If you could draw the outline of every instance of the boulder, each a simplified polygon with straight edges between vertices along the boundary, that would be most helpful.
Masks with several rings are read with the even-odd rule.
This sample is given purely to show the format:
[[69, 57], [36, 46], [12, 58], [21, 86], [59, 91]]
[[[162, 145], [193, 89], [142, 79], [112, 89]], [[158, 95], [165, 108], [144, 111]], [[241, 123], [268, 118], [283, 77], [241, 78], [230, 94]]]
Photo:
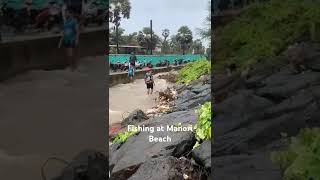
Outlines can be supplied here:
[[176, 104], [181, 104], [187, 101], [192, 97], [196, 95], [195, 93], [190, 90], [184, 90], [182, 93], [178, 94], [176, 102]]
[[148, 119], [148, 117], [142, 110], [138, 109], [136, 110], [135, 110], [129, 114], [129, 116], [124, 119], [121, 123], [122, 127], [127, 127], [129, 125], [136, 125]]
[[205, 141], [192, 151], [192, 155], [194, 159], [195, 159], [197, 163], [201, 165], [207, 169], [210, 169], [211, 167], [211, 141]]
[[212, 171], [213, 179], [226, 180], [258, 180], [256, 179], [263, 180], [281, 180], [281, 174], [280, 169], [271, 162], [269, 153], [263, 154], [257, 154], [249, 155], [245, 154], [235, 155], [231, 155], [218, 157], [214, 157], [213, 172]]
[[[155, 131], [151, 133], [144, 131], [136, 135], [129, 138], [119, 149], [114, 152], [110, 158], [110, 168], [112, 173], [112, 177], [118, 180], [129, 177], [145, 162], [150, 158], [154, 158], [164, 156], [170, 156], [179, 157], [187, 152], [191, 150], [196, 141], [193, 132], [189, 131], [177, 132], [166, 131], [166, 125], [176, 125], [180, 123], [184, 126], [195, 124], [197, 119], [197, 116], [194, 111], [181, 111], [179, 112], [175, 112], [156, 118], [148, 124], [145, 124], [145, 127], [153, 127], [156, 129], [157, 127], [164, 126], [164, 131]], [[149, 142], [149, 136], [158, 137], [165, 137], [169, 136], [171, 138], [171, 142]]]
[[320, 80], [320, 73], [312, 72], [305, 72], [295, 75], [291, 73], [287, 72], [280, 72], [275, 74], [274, 74], [266, 79], [265, 82], [266, 86], [257, 90], [257, 94], [260, 96], [266, 97], [275, 101], [275, 102], [279, 102], [291, 96], [298, 91], [309, 87], [316, 83]]
[[224, 134], [234, 129], [239, 128], [240, 125], [247, 123], [253, 119], [258, 119], [262, 114], [263, 110], [274, 105], [275, 104], [265, 98], [260, 97], [255, 95], [253, 91], [247, 90], [238, 91], [235, 95], [228, 98], [222, 102], [215, 105], [213, 109], [215, 116], [215, 121], [214, 132], [216, 137], [222, 136]]
[[87, 150], [78, 154], [69, 164], [69, 165], [64, 168], [60, 175], [52, 179], [53, 180], [75, 180], [80, 178], [84, 178], [88, 179], [95, 180], [107, 179], [108, 177], [107, 166], [108, 168], [108, 158], [103, 154], [94, 150]]
[[205, 92], [199, 96], [195, 96], [191, 99], [190, 100], [185, 102], [181, 104], [177, 104], [173, 109], [173, 111], [184, 111], [190, 109], [194, 109], [199, 107], [206, 102], [211, 101], [211, 96], [210, 91], [206, 91], [208, 92]]
[[194, 167], [190, 162], [190, 161], [184, 158], [177, 158], [170, 156], [166, 157], [162, 157], [158, 158], [150, 159], [140, 166], [136, 173], [129, 178], [128, 180], [172, 180], [191, 179], [200, 179], [200, 180], [205, 178], [205, 173], [200, 171], [199, 167]]
[[198, 94], [209, 89], [211, 89], [211, 85], [209, 84], [207, 84], [203, 85], [202, 83], [198, 83], [198, 84], [192, 87], [191, 90], [193, 93]]
[[300, 129], [307, 126], [307, 121], [309, 117], [304, 115], [306, 111], [302, 110], [296, 112], [286, 113], [278, 117], [263, 120], [259, 119], [252, 123], [242, 127], [229, 132], [224, 135], [220, 136], [215, 136], [215, 142], [213, 146], [213, 155], [218, 156], [232, 154], [247, 153], [255, 149], [260, 148], [273, 141], [281, 138], [281, 133], [284, 132], [290, 136], [295, 135], [299, 132]]

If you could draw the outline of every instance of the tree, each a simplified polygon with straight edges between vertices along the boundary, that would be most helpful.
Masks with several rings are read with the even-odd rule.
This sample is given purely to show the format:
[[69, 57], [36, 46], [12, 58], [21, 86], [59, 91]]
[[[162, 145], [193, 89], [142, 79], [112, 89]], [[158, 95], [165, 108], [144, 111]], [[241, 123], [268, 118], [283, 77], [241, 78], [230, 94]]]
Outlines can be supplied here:
[[[204, 27], [201, 29], [197, 29], [198, 33], [201, 37], [203, 39], [208, 41], [209, 43], [209, 48], [206, 50], [207, 54], [208, 60], [211, 59], [211, 40], [213, 37], [213, 35], [211, 29], [211, 19], [214, 13], [214, 12], [211, 11], [211, 1], [209, 1], [208, 8], [209, 14], [206, 18], [204, 22]], [[214, 4], [219, 3], [221, 2], [219, 1], [215, 1]], [[217, 11], [217, 9], [214, 9], [214, 11]], [[215, 6], [216, 8], [219, 6]]]
[[137, 37], [138, 33], [136, 32], [126, 35], [124, 35], [123, 38], [124, 44], [129, 45], [139, 45], [137, 41]]
[[162, 31], [162, 35], [164, 38], [163, 42], [162, 40], [161, 52], [165, 54], [168, 53], [169, 49], [169, 44], [167, 40], [168, 36], [169, 38], [170, 33], [169, 29], [165, 29]]
[[152, 43], [151, 40], [151, 29], [148, 27], [144, 27], [142, 31], [139, 31], [138, 35], [137, 36], [137, 40], [139, 45], [148, 49], [146, 50], [154, 50], [158, 43], [159, 43], [160, 39], [159, 35], [158, 37], [153, 31], [152, 34], [153, 34], [152, 39]]
[[[119, 33], [118, 35], [118, 28], [120, 25], [121, 18], [124, 18], [129, 19], [130, 17], [131, 6], [129, 0], [109, 0], [109, 22], [114, 24], [116, 33], [116, 36], [118, 37]], [[119, 53], [119, 47], [118, 49], [119, 41], [118, 41], [117, 42], [117, 53]], [[116, 38], [117, 40], [119, 38]]]
[[209, 40], [210, 43], [211, 41], [211, 17], [213, 13], [211, 11], [211, 1], [209, 1], [209, 6], [208, 11], [209, 9], [209, 14], [205, 19], [204, 24], [204, 28], [199, 28], [197, 29], [198, 33], [201, 37], [202, 39]]
[[169, 29], [164, 29], [162, 32], [162, 36], [164, 37], [164, 41], [166, 41], [168, 36], [170, 35], [170, 33]]
[[199, 39], [195, 39], [197, 40], [193, 41], [191, 48], [194, 52], [194, 54], [204, 54], [204, 45], [203, 47], [201, 40]]
[[193, 37], [192, 32], [187, 26], [184, 26], [180, 27], [176, 36], [178, 42], [180, 43], [183, 54], [185, 54], [185, 50], [189, 49], [191, 42], [192, 44]]
[[169, 42], [170, 52], [170, 53], [174, 54], [178, 54], [179, 53], [181, 48], [180, 49], [180, 45], [178, 41], [177, 42], [177, 37], [176, 35], [172, 35]]
[[122, 28], [118, 28], [118, 42], [117, 40], [117, 36], [116, 32], [115, 27], [111, 28], [109, 30], [109, 36], [110, 40], [109, 43], [113, 45], [117, 44], [117, 42], [120, 44], [125, 44], [124, 36], [123, 35], [125, 30]]

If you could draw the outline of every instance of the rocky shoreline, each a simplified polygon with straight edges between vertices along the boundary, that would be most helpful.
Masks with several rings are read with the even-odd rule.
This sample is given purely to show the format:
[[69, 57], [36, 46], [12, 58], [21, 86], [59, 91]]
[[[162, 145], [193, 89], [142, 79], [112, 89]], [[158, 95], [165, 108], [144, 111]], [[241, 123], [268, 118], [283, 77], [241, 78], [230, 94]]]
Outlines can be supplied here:
[[[211, 141], [206, 141], [196, 148], [192, 149], [196, 141], [193, 131], [180, 131], [176, 132], [170, 131], [154, 131], [151, 136], [160, 137], [171, 137], [171, 142], [148, 142], [149, 132], [142, 131], [130, 137], [122, 144], [111, 144], [109, 151], [109, 167], [111, 174], [111, 179], [124, 180], [128, 179], [133, 180], [146, 180], [193, 179], [210, 179], [211, 169]], [[142, 125], [156, 127], [171, 125], [175, 126], [178, 124], [184, 127], [185, 126], [195, 125], [198, 117], [195, 111], [201, 104], [211, 100], [211, 84], [210, 77], [208, 76], [199, 79], [199, 80], [189, 85], [177, 85], [164, 91], [159, 93], [158, 105], [145, 113], [139, 110], [132, 112], [119, 126], [120, 129], [125, 129], [127, 125]], [[174, 77], [170, 75], [169, 78]]]
[[[271, 162], [270, 153], [275, 150], [285, 149], [286, 145], [282, 140], [282, 134], [286, 134], [288, 137], [297, 135], [300, 129], [306, 127], [319, 127], [320, 108], [319, 104], [320, 96], [320, 45], [307, 42], [294, 45], [278, 56], [265, 62], [259, 62], [251, 67], [245, 74], [235, 73], [229, 76], [216, 76], [213, 86], [214, 96], [214, 138], [213, 152], [214, 164], [213, 179], [243, 180], [241, 179], [281, 180], [281, 169]], [[299, 66], [304, 67], [302, 71], [297, 72], [291, 62], [292, 58], [299, 59]], [[292, 48], [302, 53], [292, 55]]]

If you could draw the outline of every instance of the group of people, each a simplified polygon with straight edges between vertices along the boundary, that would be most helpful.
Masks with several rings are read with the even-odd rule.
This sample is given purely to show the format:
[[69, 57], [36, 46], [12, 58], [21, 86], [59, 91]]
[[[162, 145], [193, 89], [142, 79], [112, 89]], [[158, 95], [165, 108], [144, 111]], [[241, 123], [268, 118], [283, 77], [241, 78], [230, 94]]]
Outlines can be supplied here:
[[[110, 69], [114, 72], [121, 71], [121, 72], [129, 70], [130, 62], [126, 61], [123, 63], [122, 63], [119, 61], [115, 63], [110, 63], [109, 65]], [[182, 59], [178, 59], [180, 60], [173, 60], [175, 61], [171, 64], [170, 65], [170, 61], [166, 60], [161, 60], [160, 62], [156, 63], [155, 67], [167, 67], [171, 65], [178, 66], [176, 65], [180, 65], [190, 62], [186, 60], [185, 61]], [[136, 61], [135, 64], [136, 69], [153, 68], [153, 65], [151, 61], [148, 62], [148, 63]]]
[[[110, 69], [115, 72], [118, 71], [127, 71], [129, 68], [129, 64], [130, 66], [129, 62], [125, 61], [127, 62], [122, 63], [118, 61], [119, 62], [114, 63], [110, 63]], [[145, 63], [137, 61], [135, 64], [136, 69], [142, 69], [146, 67], [148, 67], [152, 68], [154, 66], [150, 63], [152, 62], [146, 63]]]
[[[148, 95], [153, 93], [153, 88], [155, 84], [152, 73], [152, 67], [147, 67], [146, 69], [146, 73], [144, 77], [144, 81], [147, 89], [147, 93]], [[133, 78], [135, 74], [137, 62], [137, 57], [136, 57], [134, 52], [132, 52], [129, 60], [128, 67], [128, 75], [130, 82], [133, 82]]]

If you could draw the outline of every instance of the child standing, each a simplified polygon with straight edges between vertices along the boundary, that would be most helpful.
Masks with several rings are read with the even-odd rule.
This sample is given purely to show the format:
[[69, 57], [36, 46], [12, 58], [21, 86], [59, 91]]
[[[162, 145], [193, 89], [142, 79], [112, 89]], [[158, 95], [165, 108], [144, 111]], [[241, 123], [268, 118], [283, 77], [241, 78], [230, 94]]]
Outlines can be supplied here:
[[130, 78], [130, 82], [133, 82], [134, 70], [133, 66], [129, 65], [128, 72], [128, 77]]
[[149, 67], [146, 71], [145, 78], [144, 78], [147, 89], [147, 93], [148, 95], [153, 93], [153, 88], [155, 84], [153, 79], [152, 72], [152, 71]]

